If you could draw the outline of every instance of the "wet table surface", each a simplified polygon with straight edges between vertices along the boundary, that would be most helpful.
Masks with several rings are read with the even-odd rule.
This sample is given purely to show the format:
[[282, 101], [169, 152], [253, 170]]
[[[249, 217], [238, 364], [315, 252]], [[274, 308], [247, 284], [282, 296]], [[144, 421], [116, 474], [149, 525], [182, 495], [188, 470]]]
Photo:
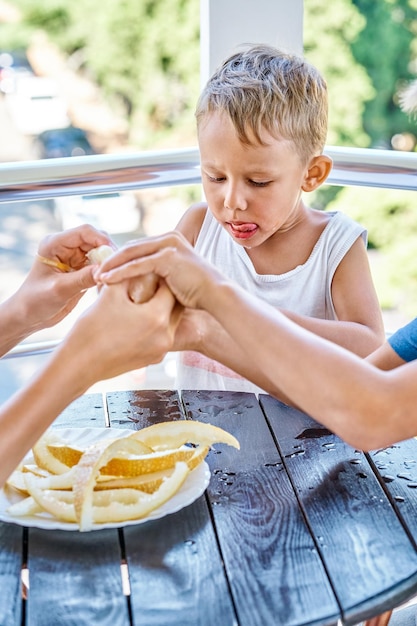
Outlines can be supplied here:
[[0, 624], [4, 626], [156, 625], [287, 626], [355, 624], [394, 607], [417, 593], [417, 441], [413, 439], [367, 454], [353, 449], [306, 415], [266, 395], [258, 396], [236, 392], [192, 391], [152, 391], [148, 390], [87, 395], [74, 402], [53, 424], [58, 427], [102, 427], [139, 429], [159, 421], [190, 419], [216, 424], [234, 434], [240, 442], [240, 451], [222, 444], [215, 445], [206, 459], [212, 473], [207, 491], [191, 505], [160, 519], [119, 529], [106, 529], [88, 532], [37, 529], [0, 522]]

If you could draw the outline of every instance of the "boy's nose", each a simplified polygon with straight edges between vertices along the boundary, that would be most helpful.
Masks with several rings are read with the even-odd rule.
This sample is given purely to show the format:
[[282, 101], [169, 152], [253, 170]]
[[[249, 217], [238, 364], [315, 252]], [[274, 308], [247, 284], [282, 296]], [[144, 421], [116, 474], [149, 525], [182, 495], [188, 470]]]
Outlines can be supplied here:
[[245, 210], [247, 207], [246, 201], [242, 193], [240, 193], [238, 189], [234, 187], [229, 187], [225, 196], [224, 201], [224, 207], [229, 210], [233, 211], [240, 210]]

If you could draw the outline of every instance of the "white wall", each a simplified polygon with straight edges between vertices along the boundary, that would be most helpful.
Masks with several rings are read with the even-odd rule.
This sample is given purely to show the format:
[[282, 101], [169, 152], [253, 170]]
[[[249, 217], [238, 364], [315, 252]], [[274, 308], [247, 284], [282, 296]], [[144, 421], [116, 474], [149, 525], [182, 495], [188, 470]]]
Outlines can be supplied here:
[[201, 84], [203, 85], [216, 68], [224, 59], [235, 51], [240, 44], [267, 43], [301, 55], [303, 51], [303, 0], [200, 0], [201, 48]]

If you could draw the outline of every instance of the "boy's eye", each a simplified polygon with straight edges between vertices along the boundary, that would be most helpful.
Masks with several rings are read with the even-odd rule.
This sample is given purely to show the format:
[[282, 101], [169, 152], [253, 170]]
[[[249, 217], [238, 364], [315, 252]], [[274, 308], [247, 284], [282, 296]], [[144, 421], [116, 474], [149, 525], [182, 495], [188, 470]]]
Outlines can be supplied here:
[[206, 175], [209, 181], [214, 182], [222, 182], [226, 179], [223, 177], [217, 177], [211, 176], [207, 174]]
[[254, 186], [257, 187], [266, 187], [270, 182], [271, 181], [257, 182], [259, 181], [249, 180], [249, 183]]

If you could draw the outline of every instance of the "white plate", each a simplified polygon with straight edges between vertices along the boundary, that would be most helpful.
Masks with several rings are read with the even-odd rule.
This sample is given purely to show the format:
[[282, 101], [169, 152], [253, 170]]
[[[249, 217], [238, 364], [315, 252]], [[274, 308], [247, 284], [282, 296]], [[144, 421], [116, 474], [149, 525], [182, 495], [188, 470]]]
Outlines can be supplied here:
[[[181, 488], [172, 498], [145, 517], [137, 520], [129, 520], [125, 522], [94, 524], [92, 530], [121, 527], [140, 524], [151, 520], [155, 520], [178, 511], [193, 502], [203, 494], [208, 485], [210, 478], [210, 471], [207, 463], [203, 462], [189, 474]], [[78, 525], [74, 523], [62, 522], [47, 513], [23, 517], [10, 515], [7, 510], [10, 505], [25, 498], [13, 489], [6, 487], [0, 491], [0, 521], [16, 524], [27, 527], [35, 527], [45, 529], [78, 530]], [[132, 430], [104, 428], [54, 428], [53, 431], [69, 444], [78, 444], [86, 446], [105, 438], [125, 437], [131, 434]], [[34, 463], [32, 454], [28, 453], [24, 459], [24, 463]]]

